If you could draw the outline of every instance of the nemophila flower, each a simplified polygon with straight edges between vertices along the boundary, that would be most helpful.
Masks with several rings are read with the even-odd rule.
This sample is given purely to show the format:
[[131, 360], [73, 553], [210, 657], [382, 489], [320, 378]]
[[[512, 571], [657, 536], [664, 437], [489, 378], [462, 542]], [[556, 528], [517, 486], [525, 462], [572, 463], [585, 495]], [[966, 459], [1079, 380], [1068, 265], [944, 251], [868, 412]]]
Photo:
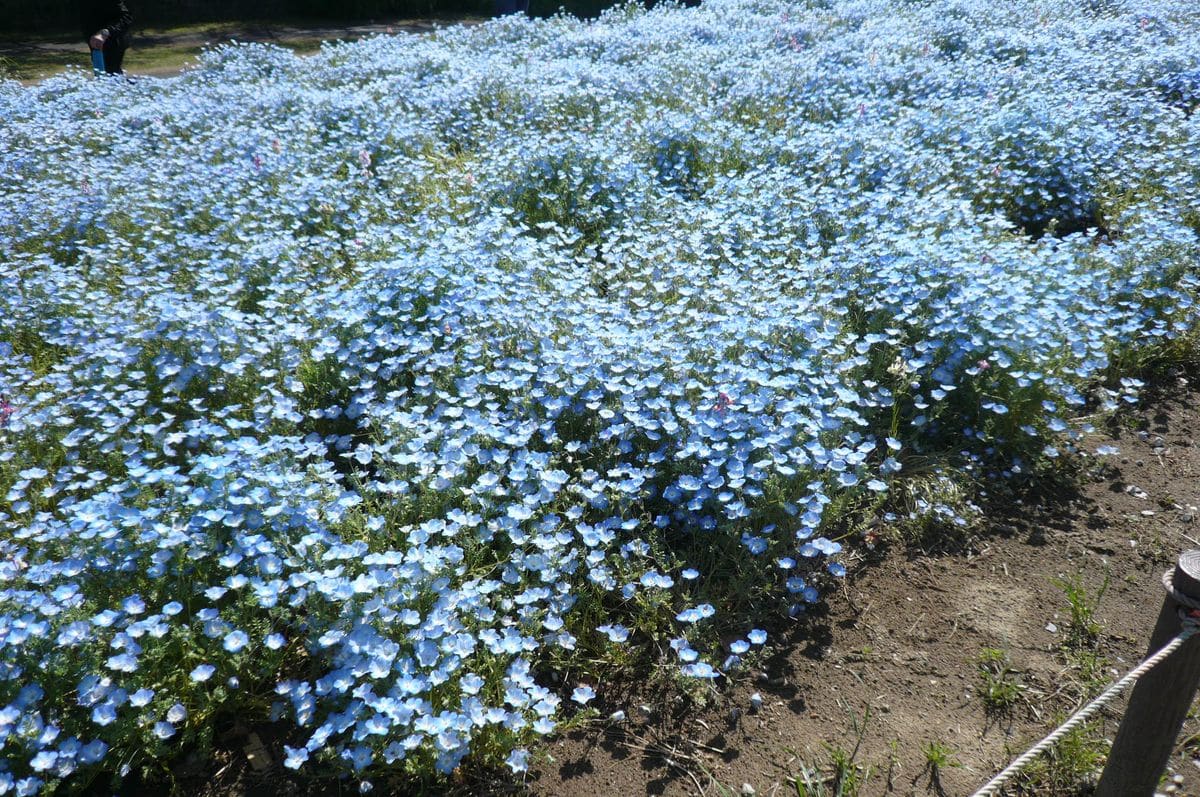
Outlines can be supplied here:
[[93, 723], [102, 726], [108, 725], [115, 721], [117, 717], [117, 713], [116, 706], [110, 703], [104, 703], [94, 708], [91, 717]]
[[135, 672], [138, 668], [138, 660], [136, 656], [126, 653], [122, 653], [109, 658], [107, 662], [109, 669], [121, 672]]
[[43, 750], [36, 754], [30, 761], [30, 767], [36, 772], [44, 772], [53, 768], [57, 762], [58, 758], [58, 752]]
[[298, 769], [308, 760], [309, 752], [307, 748], [303, 747], [295, 748], [285, 745], [284, 746], [285, 757], [284, 762], [284, 766], [290, 769]]
[[596, 627], [598, 630], [606, 635], [611, 642], [618, 643], [623, 643], [627, 641], [630, 633], [629, 629], [620, 624], [607, 624]]
[[86, 765], [94, 764], [102, 760], [106, 755], [109, 748], [107, 743], [101, 740], [93, 740], [80, 746], [77, 755], [79, 762]]
[[39, 792], [44, 783], [42, 779], [31, 776], [16, 781], [14, 788], [14, 793], [19, 797], [31, 797]]
[[190, 672], [189, 676], [193, 682], [204, 682], [210, 679], [216, 669], [214, 665], [202, 664], [197, 666]]
[[510, 753], [505, 762], [512, 772], [517, 773], [527, 772], [528, 768], [529, 754], [527, 750], [521, 749], [515, 749]]
[[148, 705], [155, 695], [155, 690], [147, 688], [142, 688], [130, 695], [130, 705], [134, 707], [142, 707]]
[[244, 649], [249, 642], [249, 637], [244, 631], [236, 630], [229, 633], [224, 637], [223, 644], [224, 649], [231, 653], [237, 653]]
[[715, 608], [710, 604], [705, 603], [682, 611], [676, 615], [676, 620], [685, 623], [695, 623], [713, 616], [715, 613]]
[[572, 694], [572, 700], [583, 706], [595, 697], [595, 693], [591, 686], [584, 685], [575, 688]]
[[704, 662], [696, 662], [685, 665], [680, 669], [682, 674], [689, 677], [704, 679], [715, 679], [721, 674], [710, 665]]

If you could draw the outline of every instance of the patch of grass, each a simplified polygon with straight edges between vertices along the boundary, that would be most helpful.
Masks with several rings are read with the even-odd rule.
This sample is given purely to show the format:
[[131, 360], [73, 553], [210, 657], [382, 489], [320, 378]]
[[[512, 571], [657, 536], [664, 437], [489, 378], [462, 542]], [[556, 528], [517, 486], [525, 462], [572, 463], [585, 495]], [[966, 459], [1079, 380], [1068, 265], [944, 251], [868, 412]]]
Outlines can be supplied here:
[[925, 757], [926, 769], [930, 772], [932, 777], [936, 777], [943, 769], [962, 766], [955, 758], [953, 749], [939, 740], [930, 740], [922, 750]]
[[1102, 583], [1094, 592], [1090, 591], [1084, 582], [1082, 574], [1078, 573], [1052, 580], [1053, 584], [1063, 591], [1068, 603], [1070, 617], [1065, 640], [1068, 647], [1075, 649], [1094, 647], [1099, 638], [1101, 627], [1096, 618], [1096, 610], [1110, 583], [1110, 574], [1106, 571]]
[[837, 744], [825, 743], [827, 760], [820, 766], [801, 760], [798, 773], [789, 780], [797, 797], [857, 797], [872, 776], [873, 768], [858, 763], [857, 758], [870, 718], [872, 708], [868, 705], [861, 718], [844, 706], [850, 715], [852, 732], [855, 740], [853, 747], [849, 750]]
[[872, 774], [871, 768], [861, 766], [856, 762], [854, 753], [836, 745], [827, 745], [828, 762], [823, 766], [816, 766], [801, 761], [798, 774], [790, 778], [796, 797], [857, 797]]
[[981, 681], [976, 690], [983, 701], [986, 712], [1000, 714], [1009, 712], [1021, 696], [1025, 688], [1012, 668], [1010, 658], [1006, 650], [995, 648], [985, 648], [981, 652], [976, 661]]
[[[1021, 793], [1033, 795], [1070, 794], [1089, 793], [1085, 784], [1101, 772], [1108, 753], [1108, 744], [1097, 726], [1089, 723], [1076, 728], [1064, 736], [1053, 749], [1030, 764], [1017, 782]], [[1056, 724], [1066, 718], [1060, 717], [1055, 720]]]
[[948, 768], [959, 767], [963, 765], [956, 759], [954, 750], [939, 739], [935, 739], [928, 742], [922, 749], [925, 760], [924, 769], [916, 776], [926, 775], [928, 787], [940, 795], [946, 793], [941, 783], [941, 774]]
[[[1096, 617], [1097, 607], [1110, 582], [1110, 574], [1106, 571], [1101, 584], [1093, 590], [1086, 585], [1081, 572], [1052, 581], [1066, 596], [1070, 616], [1066, 630], [1062, 653], [1069, 670], [1067, 694], [1073, 695], [1074, 701], [1085, 701], [1101, 693], [1110, 684], [1109, 663], [1098, 649], [1103, 629]], [[1039, 795], [1076, 794], [1089, 793], [1088, 783], [1098, 776], [1104, 765], [1109, 746], [1100, 727], [1089, 722], [1073, 730], [1065, 736], [1048, 752], [1030, 764], [1017, 782], [1019, 793]], [[1052, 718], [1052, 724], [1056, 726], [1067, 719], [1064, 712]]]

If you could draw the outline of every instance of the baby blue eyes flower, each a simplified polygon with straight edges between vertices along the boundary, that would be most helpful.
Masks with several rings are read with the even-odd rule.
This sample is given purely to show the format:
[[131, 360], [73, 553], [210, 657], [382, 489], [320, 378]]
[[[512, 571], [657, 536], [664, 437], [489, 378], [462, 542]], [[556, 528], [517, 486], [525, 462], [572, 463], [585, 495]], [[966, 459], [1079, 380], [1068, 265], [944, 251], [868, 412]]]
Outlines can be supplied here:
[[205, 682], [209, 680], [216, 670], [215, 666], [207, 664], [202, 664], [195, 667], [190, 673], [191, 680], [195, 682]]
[[745, 640], [740, 639], [730, 643], [730, 650], [732, 653], [740, 655], [746, 653], [750, 648], [750, 643]]
[[153, 733], [159, 740], [165, 740], [174, 736], [176, 732], [175, 726], [169, 722], [163, 721], [157, 721], [154, 725]]
[[1119, 454], [1120, 450], [1118, 447], [1110, 445], [1102, 445], [1097, 447], [1096, 452], [1097, 456], [1110, 456]]
[[586, 705], [591, 700], [595, 697], [595, 693], [591, 686], [584, 685], [575, 688], [572, 694], [572, 700], [582, 705]]
[[162, 612], [169, 617], [177, 615], [185, 609], [182, 604], [176, 601], [171, 601], [163, 606]]
[[715, 608], [710, 604], [705, 603], [685, 610], [676, 615], [676, 620], [680, 622], [692, 624], [711, 617], [715, 614]]
[[115, 721], [117, 717], [117, 712], [115, 706], [107, 703], [95, 707], [92, 713], [92, 721], [96, 724], [102, 726], [108, 725]]
[[827, 556], [831, 556], [841, 552], [842, 548], [841, 544], [822, 537], [812, 541], [812, 545], [821, 553]]
[[841, 563], [831, 562], [826, 566], [829, 573], [836, 577], [842, 577], [846, 575], [846, 568]]
[[93, 764], [102, 760], [108, 752], [108, 746], [103, 740], [94, 740], [80, 747], [78, 754], [78, 760], [84, 764]]
[[223, 646], [226, 651], [232, 653], [237, 653], [244, 649], [249, 642], [249, 637], [244, 631], [236, 630], [226, 635], [223, 642]]
[[683, 570], [680, 574], [682, 579], [690, 581], [699, 577], [700, 573], [699, 571], [693, 568], [688, 568]]
[[183, 722], [187, 718], [188, 713], [185, 707], [181, 703], [176, 703], [169, 708], [166, 715], [167, 721], [171, 723], [176, 724]]
[[627, 641], [629, 637], [629, 629], [622, 625], [618, 624], [607, 624], [596, 627], [598, 630], [606, 635], [611, 642], [618, 643], [623, 643]]
[[513, 773], [522, 773], [528, 771], [529, 753], [526, 749], [515, 749], [509, 755], [506, 760], [507, 765]]
[[309, 755], [309, 751], [304, 747], [295, 748], [284, 745], [285, 758], [283, 763], [285, 767], [295, 770], [299, 769], [308, 759]]
[[104, 610], [92, 618], [93, 624], [100, 627], [105, 628], [111, 627], [116, 621], [120, 617], [119, 613], [109, 610]]
[[286, 644], [286, 641], [283, 635], [278, 633], [270, 633], [264, 640], [264, 645], [271, 650], [278, 650]]
[[17, 781], [15, 785], [14, 793], [19, 797], [32, 797], [38, 793], [44, 783], [40, 778], [32, 777], [28, 777]]
[[30, 767], [36, 772], [44, 772], [54, 767], [58, 758], [57, 752], [43, 750], [33, 757], [30, 761]]
[[720, 673], [714, 669], [711, 665], [705, 662], [697, 662], [683, 666], [681, 669], [682, 674], [688, 677], [703, 679], [714, 679], [719, 677]]
[[747, 637], [750, 642], [755, 645], [761, 645], [765, 643], [767, 638], [767, 633], [760, 629], [753, 629], [748, 633]]
[[127, 653], [111, 656], [107, 662], [109, 668], [116, 671], [130, 673], [135, 672], [138, 668], [138, 662], [137, 657]]
[[134, 707], [143, 707], [149, 704], [153, 698], [155, 693], [154, 689], [142, 688], [134, 692], [130, 697], [130, 705]]

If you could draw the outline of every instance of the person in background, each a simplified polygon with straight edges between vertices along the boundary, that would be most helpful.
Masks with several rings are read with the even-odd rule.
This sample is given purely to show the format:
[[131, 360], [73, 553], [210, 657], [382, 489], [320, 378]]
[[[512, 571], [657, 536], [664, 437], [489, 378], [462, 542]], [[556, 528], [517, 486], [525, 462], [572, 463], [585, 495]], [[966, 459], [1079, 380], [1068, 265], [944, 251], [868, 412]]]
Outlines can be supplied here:
[[105, 70], [108, 74], [123, 74], [122, 64], [125, 53], [130, 45], [132, 18], [124, 0], [77, 0], [82, 33], [92, 49], [103, 51]]
[[495, 12], [496, 16], [503, 16], [517, 13], [524, 14], [528, 14], [529, 0], [494, 0]]

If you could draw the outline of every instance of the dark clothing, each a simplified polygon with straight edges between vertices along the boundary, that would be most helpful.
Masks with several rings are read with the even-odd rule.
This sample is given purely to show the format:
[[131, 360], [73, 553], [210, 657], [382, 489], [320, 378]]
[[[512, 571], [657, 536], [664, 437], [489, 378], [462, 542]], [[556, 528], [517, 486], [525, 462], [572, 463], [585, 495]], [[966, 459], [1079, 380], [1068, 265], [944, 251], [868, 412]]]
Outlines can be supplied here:
[[105, 69], [106, 74], [123, 74], [123, 61], [130, 37], [127, 32], [123, 37], [111, 37], [107, 40], [103, 49]]
[[128, 37], [132, 23], [132, 16], [123, 0], [77, 0], [82, 35], [86, 39], [104, 29], [108, 29], [110, 38]]
[[131, 42], [132, 15], [123, 0], [77, 0], [82, 35], [86, 41], [100, 31], [106, 30], [108, 34], [104, 48], [105, 72], [112, 74], [121, 73], [124, 55]]
[[495, 12], [496, 16], [503, 16], [517, 13], [528, 14], [529, 0], [494, 0]]

